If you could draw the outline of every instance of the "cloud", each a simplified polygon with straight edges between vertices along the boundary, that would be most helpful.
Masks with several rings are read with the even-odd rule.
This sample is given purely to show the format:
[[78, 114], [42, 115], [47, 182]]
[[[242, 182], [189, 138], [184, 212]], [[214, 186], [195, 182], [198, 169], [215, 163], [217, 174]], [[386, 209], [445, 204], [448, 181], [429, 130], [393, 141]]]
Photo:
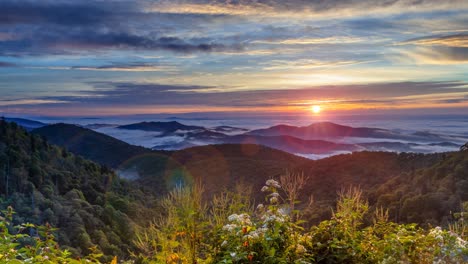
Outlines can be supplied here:
[[132, 63], [115, 63], [98, 66], [29, 66], [25, 68], [41, 69], [62, 70], [72, 70], [95, 71], [123, 72], [176, 72], [180, 70], [176, 67], [171, 65], [160, 65], [151, 63], [137, 62]]
[[76, 52], [111, 49], [122, 50], [140, 50], [157, 51], [161, 50], [179, 53], [210, 52], [241, 52], [245, 47], [240, 44], [224, 44], [205, 39], [206, 43], [196, 39], [190, 39], [186, 40], [175, 37], [162, 37], [146, 35], [136, 35], [123, 32], [115, 32], [103, 33], [86, 30], [80, 30], [69, 32], [65, 30], [59, 30], [54, 32], [49, 32], [39, 33], [31, 38], [13, 41], [0, 42], [0, 50], [3, 50], [3, 54], [8, 55], [14, 54], [19, 55], [67, 54], [73, 54]]
[[433, 0], [424, 0], [420, 1], [408, 0], [379, 0], [375, 1], [367, 0], [362, 1], [344, 0], [311, 1], [303, 0], [288, 0], [290, 1], [276, 0], [242, 1], [214, 0], [186, 1], [155, 1], [145, 6], [148, 11], [159, 12], [219, 15], [250, 16], [268, 17], [299, 18], [341, 17], [349, 17], [366, 14], [398, 14], [402, 12], [420, 12], [426, 10], [446, 10], [467, 8], [468, 4], [462, 0], [441, 1]]
[[[404, 45], [405, 47], [398, 50], [401, 54], [400, 59], [405, 60], [405, 58], [409, 58], [413, 62], [420, 64], [439, 64], [443, 65], [452, 64], [462, 64], [468, 62], [468, 34], [464, 33], [457, 34], [438, 36], [427, 36], [408, 40], [395, 44], [398, 46]], [[414, 47], [406, 47], [409, 45]]]
[[409, 60], [417, 64], [434, 64], [438, 65], [461, 64], [468, 63], [468, 48], [462, 47], [449, 47], [437, 46], [435, 47], [419, 47], [414, 49], [406, 50], [400, 50], [401, 55], [400, 55], [403, 60]]
[[48, 23], [62, 25], [94, 25], [104, 23], [113, 23], [117, 18], [116, 13], [120, 12], [129, 14], [129, 10], [135, 10], [132, 6], [117, 2], [112, 3], [112, 9], [107, 5], [94, 1], [89, 2], [86, 4], [75, 2], [70, 2], [30, 1], [13, 1], [5, 0], [0, 3], [0, 25], [29, 24]]
[[117, 71], [140, 72], [175, 72], [179, 70], [176, 67], [168, 65], [158, 65], [147, 63], [134, 63], [118, 64], [117, 63], [113, 64], [105, 65], [93, 67], [89, 66], [73, 66], [68, 69], [75, 70], [80, 70], [101, 71]]
[[441, 103], [450, 104], [456, 104], [468, 102], [468, 95], [464, 95], [466, 96], [456, 98], [446, 99], [441, 100], [437, 100], [437, 102]]
[[63, 101], [54, 100], [36, 99], [18, 99], [16, 100], [0, 100], [0, 107], [10, 106], [31, 105], [51, 104], [60, 103], [66, 103]]
[[468, 48], [468, 33], [460, 33], [460, 34], [440, 36], [430, 36], [418, 38], [413, 39], [402, 42], [401, 45], [408, 44], [428, 46], [443, 46], [459, 48]]
[[294, 70], [301, 69], [301, 70], [308, 69], [313, 69], [330, 68], [346, 66], [372, 62], [370, 61], [323, 61], [311, 59], [301, 59], [299, 60], [274, 60], [264, 64], [269, 65], [265, 67], [264, 66], [263, 70], [277, 70], [296, 69]]
[[4, 62], [0, 61], [0, 68], [11, 67], [17, 67], [17, 65], [13, 63], [8, 62]]
[[299, 38], [280, 40], [263, 40], [253, 41], [252, 43], [266, 44], [285, 45], [302, 45], [325, 44], [346, 44], [362, 42], [365, 41], [361, 38], [355, 37], [342, 37], [338, 36], [336, 37], [314, 38]]
[[244, 47], [238, 43], [225, 43], [208, 37], [200, 38], [193, 35], [189, 37], [181, 36], [176, 36], [175, 32], [199, 30], [200, 22], [207, 23], [214, 20], [204, 16], [185, 14], [186, 15], [154, 13], [149, 14], [141, 8], [143, 1], [137, 2], [118, 1], [110, 3], [99, 1], [76, 2], [66, 1], [56, 2], [52, 1], [28, 2], [7, 1], [0, 2], [0, 55], [11, 56], [68, 54], [75, 54], [84, 51], [103, 50], [107, 49], [126, 50], [168, 51], [178, 53], [209, 52], [240, 52]]

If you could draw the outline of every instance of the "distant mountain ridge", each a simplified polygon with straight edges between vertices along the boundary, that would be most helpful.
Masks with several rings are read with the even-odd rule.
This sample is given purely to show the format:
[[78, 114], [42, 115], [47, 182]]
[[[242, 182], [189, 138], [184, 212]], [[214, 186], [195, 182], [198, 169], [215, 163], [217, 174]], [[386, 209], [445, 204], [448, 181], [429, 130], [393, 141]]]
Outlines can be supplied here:
[[44, 136], [49, 142], [66, 148], [70, 151], [89, 159], [111, 167], [116, 168], [121, 164], [130, 158], [150, 152], [150, 150], [140, 147], [132, 145], [104, 134], [93, 131], [93, 130], [70, 124], [59, 123], [46, 126], [33, 130], [32, 133]]
[[117, 127], [123, 129], [158, 132], [162, 133], [153, 137], [163, 139], [160, 144], [153, 145], [151, 149], [162, 150], [176, 150], [200, 145], [215, 144], [241, 144], [246, 143], [263, 145], [296, 154], [311, 154], [330, 155], [338, 153], [368, 150], [377, 151], [416, 152], [426, 153], [433, 152], [436, 146], [438, 151], [457, 150], [457, 143], [446, 141], [450, 138], [427, 132], [417, 132], [410, 134], [403, 134], [399, 132], [380, 128], [362, 127], [353, 127], [341, 125], [330, 122], [321, 122], [301, 127], [289, 125], [278, 125], [263, 129], [249, 131], [245, 129], [226, 126], [221, 126], [213, 128], [207, 128], [200, 126], [188, 126], [175, 121], [170, 122], [145, 122]]
[[144, 122], [126, 125], [119, 126], [116, 128], [122, 129], [133, 130], [137, 130], [150, 131], [166, 133], [172, 133], [178, 130], [203, 130], [206, 128], [199, 126], [191, 126], [182, 124], [176, 121], [171, 121], [167, 122]]
[[354, 137], [377, 138], [393, 138], [401, 136], [389, 130], [377, 128], [361, 127], [353, 127], [341, 125], [330, 122], [321, 122], [317, 123], [314, 123], [308, 126], [304, 126], [300, 127], [287, 125], [278, 125], [263, 129], [252, 130], [246, 134], [254, 135], [271, 136], [287, 135], [305, 139], [329, 138], [332, 137]]
[[[337, 154], [368, 150], [373, 151], [413, 152], [426, 153], [450, 151], [457, 150], [460, 145], [460, 138], [423, 131], [418, 131], [404, 134], [399, 131], [368, 127], [353, 127], [327, 122], [314, 123], [308, 126], [278, 125], [262, 129], [249, 130], [241, 127], [226, 126], [208, 127], [193, 125], [188, 125], [175, 121], [143, 122], [124, 125], [116, 125], [103, 123], [87, 125], [83, 127], [78, 126], [65, 128], [65, 124], [51, 127], [44, 123], [22, 118], [4, 118], [9, 122], [14, 122], [29, 131], [37, 130], [37, 133], [42, 134], [47, 137], [55, 144], [64, 145], [79, 154], [115, 168], [122, 162], [133, 156], [153, 150], [160, 151], [173, 151], [202, 145], [217, 144], [258, 144], [311, 158], [319, 158]], [[140, 144], [125, 137], [117, 143], [115, 138], [120, 138], [118, 130], [155, 132], [145, 140], [153, 138], [154, 144]], [[57, 141], [60, 136], [71, 138], [67, 134], [73, 135], [74, 141], [68, 142], [61, 142]], [[92, 145], [98, 143], [109, 147], [99, 150], [93, 149]], [[111, 137], [107, 133], [106, 128], [115, 129]], [[147, 149], [132, 144], [145, 146]], [[123, 157], [118, 159], [117, 155]]]
[[14, 118], [4, 117], [4, 120], [8, 122], [13, 122], [24, 128], [28, 131], [30, 131], [34, 129], [42, 127], [47, 125], [47, 124], [37, 121], [28, 119], [20, 118]]

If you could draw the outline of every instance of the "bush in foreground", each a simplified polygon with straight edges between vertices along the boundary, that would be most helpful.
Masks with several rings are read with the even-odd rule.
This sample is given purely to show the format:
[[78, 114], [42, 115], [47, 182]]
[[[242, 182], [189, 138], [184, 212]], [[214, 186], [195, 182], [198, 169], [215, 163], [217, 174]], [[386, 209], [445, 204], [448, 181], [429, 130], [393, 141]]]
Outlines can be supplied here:
[[[301, 213], [293, 207], [298, 202], [292, 200], [301, 184], [284, 188], [275, 180], [268, 180], [261, 191], [265, 193], [265, 202], [258, 205], [254, 211], [249, 203], [232, 192], [225, 193], [225, 202], [218, 196], [209, 204], [204, 204], [200, 187], [183, 188], [175, 189], [168, 197], [165, 204], [168, 215], [152, 225], [150, 229], [141, 230], [138, 235], [137, 246], [144, 252], [138, 255], [138, 261], [145, 263], [304, 263], [466, 263], [468, 259], [468, 245], [462, 233], [458, 234], [438, 227], [427, 230], [421, 228], [414, 224], [398, 224], [388, 221], [388, 213], [382, 209], [370, 213], [368, 204], [364, 200], [359, 189], [350, 189], [341, 193], [333, 217], [307, 230], [301, 225], [306, 221], [301, 219]], [[291, 175], [283, 183], [300, 182], [297, 175]]]
[[14, 212], [10, 206], [0, 217], [0, 263], [9, 263], [13, 264], [20, 263], [43, 263], [47, 264], [60, 263], [74, 264], [85, 263], [100, 263], [98, 259], [103, 255], [97, 252], [95, 252], [84, 258], [80, 259], [75, 259], [71, 258], [71, 253], [67, 250], [61, 250], [58, 245], [53, 234], [55, 230], [48, 225], [42, 226], [38, 226], [31, 224], [22, 224], [18, 226], [12, 226], [12, 219]]

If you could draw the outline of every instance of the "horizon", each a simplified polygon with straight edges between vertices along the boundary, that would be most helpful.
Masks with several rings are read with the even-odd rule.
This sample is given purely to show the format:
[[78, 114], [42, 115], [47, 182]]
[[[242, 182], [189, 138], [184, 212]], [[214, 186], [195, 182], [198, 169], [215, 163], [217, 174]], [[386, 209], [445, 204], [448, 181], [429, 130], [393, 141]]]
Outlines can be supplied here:
[[7, 116], [35, 116], [63, 118], [152, 115], [203, 116], [221, 118], [257, 116], [295, 116], [324, 120], [343, 115], [447, 115], [467, 116], [468, 104], [468, 23], [465, 15], [468, 10], [468, 2], [456, 0], [442, 3], [438, 1], [363, 1], [358, 3], [338, 0], [326, 2], [284, 1], [121, 1], [112, 3], [97, 1], [80, 2], [62, 1], [21, 2], [6, 0], [0, 4], [0, 114]]

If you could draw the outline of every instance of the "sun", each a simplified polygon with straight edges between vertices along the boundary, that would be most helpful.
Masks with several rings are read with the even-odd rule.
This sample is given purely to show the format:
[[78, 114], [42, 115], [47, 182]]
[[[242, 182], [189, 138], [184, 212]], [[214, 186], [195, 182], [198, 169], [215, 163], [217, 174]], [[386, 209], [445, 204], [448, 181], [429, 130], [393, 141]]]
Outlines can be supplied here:
[[320, 113], [322, 109], [321, 110], [321, 106], [317, 105], [313, 105], [311, 108], [311, 110], [314, 114], [318, 114]]

